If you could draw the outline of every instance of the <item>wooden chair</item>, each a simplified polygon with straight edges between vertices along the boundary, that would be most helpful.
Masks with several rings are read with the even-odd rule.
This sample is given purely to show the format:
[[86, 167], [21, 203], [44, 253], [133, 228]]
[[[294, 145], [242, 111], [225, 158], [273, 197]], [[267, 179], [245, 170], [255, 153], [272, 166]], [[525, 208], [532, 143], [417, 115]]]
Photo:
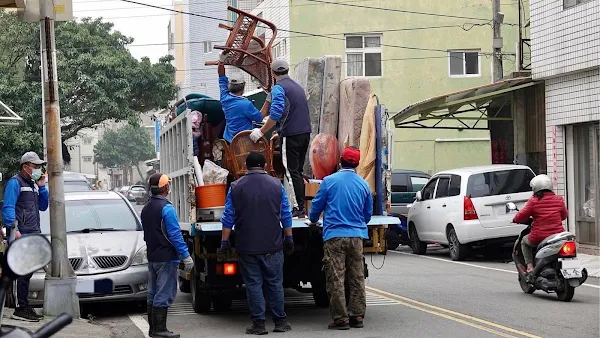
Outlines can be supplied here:
[[250, 151], [259, 151], [264, 154], [266, 161], [265, 171], [271, 175], [274, 175], [270, 159], [272, 158], [269, 144], [266, 138], [264, 136], [255, 143], [250, 138], [251, 131], [242, 131], [234, 136], [231, 143], [228, 147], [228, 151], [229, 155], [228, 164], [230, 164], [232, 169], [230, 171], [235, 179], [238, 179], [247, 173], [246, 163], [245, 163], [247, 155]]
[[[274, 83], [274, 79], [270, 69], [270, 65], [272, 60], [271, 52], [272, 46], [277, 34], [277, 29], [273, 23], [231, 6], [227, 6], [228, 10], [237, 14], [237, 18], [233, 27], [223, 24], [218, 24], [219, 28], [223, 28], [229, 30], [230, 34], [225, 46], [214, 46], [214, 49], [224, 50], [226, 57], [224, 64], [234, 66], [241, 69], [258, 80], [264, 90], [270, 91]], [[272, 32], [272, 36], [267, 44], [260, 38], [253, 35], [259, 23], [266, 25]], [[218, 65], [218, 62], [210, 61], [204, 65]]]
[[270, 147], [272, 159], [271, 160], [272, 169], [274, 173], [273, 176], [278, 178], [283, 181], [285, 173], [285, 168], [283, 165], [281, 150], [281, 148], [279, 140], [279, 136], [276, 134], [271, 137], [270, 142]]

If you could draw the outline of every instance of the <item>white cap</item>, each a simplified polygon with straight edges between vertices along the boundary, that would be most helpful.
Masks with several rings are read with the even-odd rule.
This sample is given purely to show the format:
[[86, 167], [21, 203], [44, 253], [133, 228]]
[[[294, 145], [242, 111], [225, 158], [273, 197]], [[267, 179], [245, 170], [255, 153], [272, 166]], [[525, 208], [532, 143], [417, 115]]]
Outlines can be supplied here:
[[243, 74], [239, 73], [234, 73], [229, 76], [229, 84], [244, 84], [245, 82], [245, 80]]

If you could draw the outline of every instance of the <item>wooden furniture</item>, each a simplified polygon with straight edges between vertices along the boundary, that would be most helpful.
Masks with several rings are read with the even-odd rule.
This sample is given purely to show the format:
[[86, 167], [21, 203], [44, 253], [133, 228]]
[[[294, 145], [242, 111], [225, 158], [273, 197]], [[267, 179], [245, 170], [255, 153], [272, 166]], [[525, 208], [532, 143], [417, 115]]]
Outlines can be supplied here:
[[271, 164], [271, 150], [267, 140], [264, 136], [255, 143], [250, 138], [251, 131], [242, 131], [234, 136], [230, 145], [226, 149], [226, 153], [228, 153], [228, 157], [227, 162], [231, 169], [229, 169], [234, 179], [238, 179], [247, 173], [246, 162], [247, 154], [252, 151], [259, 151], [263, 153], [266, 160], [265, 171], [270, 174], [274, 175]]
[[[218, 24], [219, 28], [223, 28], [231, 31], [225, 46], [214, 46], [215, 49], [223, 50], [226, 57], [223, 64], [234, 66], [241, 69], [258, 80], [264, 90], [270, 91], [274, 83], [274, 79], [270, 69], [270, 65], [272, 60], [271, 52], [272, 46], [277, 34], [277, 29], [273, 23], [228, 5], [227, 9], [237, 14], [237, 18], [233, 26], [229, 26], [224, 24]], [[260, 23], [262, 27], [267, 26], [272, 32], [269, 42], [267, 43], [261, 38], [254, 35], [255, 31]], [[205, 65], [218, 65], [218, 62], [206, 62]]]
[[279, 136], [277, 134], [272, 136], [270, 140], [271, 160], [272, 169], [274, 173], [273, 177], [274, 176], [283, 181], [285, 173], [285, 168], [283, 164], [281, 153], [281, 148], [279, 140]]

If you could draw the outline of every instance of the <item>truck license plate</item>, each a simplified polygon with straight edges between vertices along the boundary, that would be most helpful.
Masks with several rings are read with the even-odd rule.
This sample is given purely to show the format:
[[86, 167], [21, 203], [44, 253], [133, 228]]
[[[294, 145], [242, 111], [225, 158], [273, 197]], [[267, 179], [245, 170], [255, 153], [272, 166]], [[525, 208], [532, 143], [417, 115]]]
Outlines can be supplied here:
[[582, 270], [580, 261], [576, 258], [571, 259], [558, 259], [561, 263], [561, 273], [565, 279], [580, 278], [582, 277]]

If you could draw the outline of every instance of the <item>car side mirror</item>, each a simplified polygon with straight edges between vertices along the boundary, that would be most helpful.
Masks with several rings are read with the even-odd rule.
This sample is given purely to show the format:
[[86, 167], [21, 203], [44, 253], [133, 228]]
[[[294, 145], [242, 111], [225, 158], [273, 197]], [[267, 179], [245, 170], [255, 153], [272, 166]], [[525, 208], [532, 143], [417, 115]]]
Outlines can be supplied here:
[[416, 199], [414, 200], [418, 201], [421, 201], [422, 199], [422, 195], [421, 191], [417, 191], [416, 194]]

